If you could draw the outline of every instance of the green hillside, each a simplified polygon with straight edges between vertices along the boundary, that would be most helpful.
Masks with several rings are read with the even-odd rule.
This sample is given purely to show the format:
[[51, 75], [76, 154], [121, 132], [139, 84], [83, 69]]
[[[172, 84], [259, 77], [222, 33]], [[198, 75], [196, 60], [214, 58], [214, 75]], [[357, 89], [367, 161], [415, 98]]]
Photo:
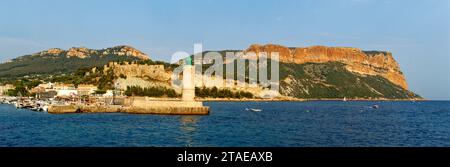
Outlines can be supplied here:
[[361, 75], [348, 71], [345, 67], [345, 65], [337, 62], [331, 62], [329, 63], [322, 63], [318, 64], [314, 63], [300, 64], [280, 64], [281, 93], [285, 95], [301, 98], [359, 98], [368, 99], [373, 98], [402, 99], [420, 98], [420, 96], [414, 93], [404, 89], [392, 83], [386, 79], [380, 76]]
[[[22, 56], [12, 60], [6, 63], [0, 64], [0, 82], [10, 81], [20, 77], [31, 75], [45, 75], [64, 74], [68, 74], [72, 73], [81, 68], [88, 68], [102, 66], [112, 61], [134, 61], [141, 60], [141, 58], [133, 56], [119, 55], [117, 54], [120, 49], [124, 46], [117, 47], [99, 50], [90, 50], [86, 55], [87, 57], [82, 58], [74, 56], [67, 56], [68, 51], [63, 51], [57, 54], [53, 54], [45, 52], [46, 51], [34, 54]], [[102, 54], [106, 51], [108, 51], [108, 54]]]
[[[390, 99], [420, 99], [420, 96], [408, 90], [406, 90], [384, 78], [380, 76], [361, 75], [361, 74], [351, 72], [346, 69], [344, 64], [337, 62], [330, 62], [326, 63], [310, 63], [302, 64], [280, 63], [280, 93], [283, 95], [297, 98], [312, 99], [329, 99], [338, 98], [367, 99], [377, 99], [381, 98]], [[248, 63], [246, 63], [245, 71], [248, 77]], [[370, 54], [379, 53], [376, 51], [366, 51]], [[226, 51], [220, 51], [219, 53], [224, 57]], [[211, 65], [204, 65], [203, 69], [204, 71]], [[268, 76], [272, 70], [268, 69]], [[225, 64], [223, 69], [226, 74]], [[207, 51], [202, 54], [204, 55], [210, 51]], [[270, 60], [269, 62], [268, 67], [270, 67]], [[234, 71], [237, 71], [236, 66]], [[237, 77], [235, 73], [235, 79]]]
[[88, 67], [101, 66], [106, 64], [111, 61], [129, 60], [128, 61], [138, 60], [137, 58], [131, 57], [118, 56], [112, 55], [101, 57], [97, 55], [93, 55], [89, 58], [84, 58], [72, 57], [68, 58], [62, 55], [58, 55], [50, 57], [43, 57], [25, 56], [20, 59], [20, 61], [15, 61], [3, 64], [0, 64], [0, 77], [15, 77], [33, 74], [47, 74], [68, 73], [72, 72], [79, 68]]

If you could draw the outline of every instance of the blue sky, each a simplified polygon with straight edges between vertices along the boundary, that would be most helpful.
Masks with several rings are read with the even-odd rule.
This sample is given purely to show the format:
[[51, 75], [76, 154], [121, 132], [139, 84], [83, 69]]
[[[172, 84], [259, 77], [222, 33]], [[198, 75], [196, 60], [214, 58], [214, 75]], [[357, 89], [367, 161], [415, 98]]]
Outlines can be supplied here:
[[145, 52], [155, 59], [168, 61], [173, 53], [177, 51], [193, 52], [193, 43], [203, 43], [205, 50], [242, 49], [254, 43], [274, 43], [289, 46], [304, 46], [317, 45], [357, 47], [367, 50], [385, 50], [393, 52], [407, 78], [411, 90], [427, 98], [450, 100], [450, 0], [444, 0], [292, 0], [264, 0], [254, 1], [198, 0], [194, 2], [182, 0], [55, 0], [2, 0], [0, 7], [0, 61], [4, 61], [18, 56], [51, 48], [60, 48], [67, 49], [74, 46], [83, 46], [96, 49], [125, 44], [133, 46]]

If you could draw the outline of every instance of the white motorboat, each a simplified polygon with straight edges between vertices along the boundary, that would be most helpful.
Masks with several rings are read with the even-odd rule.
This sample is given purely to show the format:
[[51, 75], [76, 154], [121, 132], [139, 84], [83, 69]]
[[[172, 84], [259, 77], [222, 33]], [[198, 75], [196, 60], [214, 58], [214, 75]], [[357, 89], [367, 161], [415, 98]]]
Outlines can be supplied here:
[[246, 111], [261, 112], [263, 110], [261, 109], [247, 108], [246, 108]]

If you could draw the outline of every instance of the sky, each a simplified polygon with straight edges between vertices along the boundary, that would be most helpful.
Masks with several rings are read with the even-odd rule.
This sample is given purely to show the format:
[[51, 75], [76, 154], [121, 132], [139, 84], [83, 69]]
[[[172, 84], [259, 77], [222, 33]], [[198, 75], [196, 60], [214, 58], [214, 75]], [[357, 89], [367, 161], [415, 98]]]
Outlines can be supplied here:
[[152, 59], [169, 61], [172, 54], [178, 51], [193, 52], [193, 43], [202, 43], [204, 50], [245, 49], [252, 44], [264, 44], [271, 43], [294, 47], [302, 47], [316, 45], [356, 47], [366, 50], [383, 50], [392, 52], [394, 57], [399, 63], [405, 75], [411, 90], [429, 99], [450, 101], [450, 0], [257, 0], [198, 0], [194, 1], [180, 0], [0, 0], [0, 62], [24, 55], [52, 48], [86, 47], [96, 49], [106, 48], [118, 45], [130, 45], [150, 55]]

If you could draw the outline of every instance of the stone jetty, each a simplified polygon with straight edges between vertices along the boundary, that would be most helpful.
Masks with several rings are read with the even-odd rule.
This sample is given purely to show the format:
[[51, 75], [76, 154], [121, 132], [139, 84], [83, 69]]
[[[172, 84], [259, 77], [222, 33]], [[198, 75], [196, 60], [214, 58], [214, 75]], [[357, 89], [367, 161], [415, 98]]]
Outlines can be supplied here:
[[111, 105], [105, 104], [101, 105], [97, 104], [90, 104], [92, 105], [82, 104], [58, 105], [52, 105], [48, 107], [48, 113], [55, 114], [82, 113], [114, 113], [119, 112], [119, 113], [142, 114], [152, 114], [175, 115], [209, 115], [209, 107], [203, 106], [203, 102], [196, 101], [194, 100], [195, 96], [195, 90], [194, 86], [193, 77], [194, 67], [188, 64], [184, 66], [183, 73], [183, 80], [182, 99], [161, 99], [145, 97], [123, 97], [120, 99], [121, 103], [120, 105]]
[[87, 113], [117, 113], [140, 114], [150, 114], [173, 115], [209, 115], [209, 108], [202, 105], [202, 102], [187, 102], [178, 100], [168, 99], [156, 99], [145, 97], [131, 97], [125, 99], [125, 105], [85, 105], [83, 104], [79, 105], [75, 104], [69, 105], [51, 105], [48, 109], [48, 113], [55, 114]]

